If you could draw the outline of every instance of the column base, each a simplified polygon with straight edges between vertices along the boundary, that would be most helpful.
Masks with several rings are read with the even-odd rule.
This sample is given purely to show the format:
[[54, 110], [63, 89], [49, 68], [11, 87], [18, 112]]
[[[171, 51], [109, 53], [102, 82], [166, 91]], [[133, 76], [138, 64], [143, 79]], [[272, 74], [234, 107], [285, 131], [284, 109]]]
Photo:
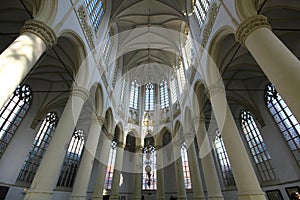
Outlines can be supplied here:
[[203, 196], [193, 196], [193, 200], [204, 200], [207, 199]]
[[187, 200], [187, 197], [185, 196], [178, 196], [177, 199], [180, 200]]
[[212, 194], [211, 196], [207, 196], [207, 199], [210, 200], [224, 200], [224, 199], [223, 195], [213, 196]]
[[52, 200], [53, 192], [45, 191], [29, 191], [31, 190], [27, 191], [26, 195], [24, 199], [25, 200]]
[[238, 195], [239, 199], [240, 200], [266, 200], [266, 197], [264, 193], [262, 194], [240, 194]]
[[92, 195], [91, 200], [103, 200], [103, 196], [102, 195], [100, 196], [93, 196]]
[[73, 195], [71, 196], [70, 196], [69, 200], [86, 200], [87, 198], [86, 194], [85, 196], [81, 196], [77, 195], [79, 196]]
[[108, 199], [113, 200], [119, 200], [119, 196], [110, 196], [110, 198]]
[[164, 200], [166, 198], [162, 197], [156, 197], [157, 200]]
[[134, 195], [133, 200], [141, 200], [141, 196], [135, 196]]

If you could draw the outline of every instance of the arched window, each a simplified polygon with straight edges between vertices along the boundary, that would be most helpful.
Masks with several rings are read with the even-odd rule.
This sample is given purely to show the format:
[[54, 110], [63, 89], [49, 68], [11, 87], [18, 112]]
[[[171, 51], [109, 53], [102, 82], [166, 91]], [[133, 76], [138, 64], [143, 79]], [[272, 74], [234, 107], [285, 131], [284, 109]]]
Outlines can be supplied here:
[[224, 145], [223, 140], [221, 137], [221, 134], [220, 136], [216, 136], [215, 141], [215, 147], [217, 155], [217, 156], [222, 173], [222, 175], [225, 186], [231, 186], [235, 185], [234, 177], [233, 176], [231, 167], [226, 150]]
[[200, 28], [202, 27], [203, 23], [204, 23], [207, 16], [209, 7], [211, 2], [211, 0], [195, 0], [194, 9], [194, 14], [196, 18]]
[[146, 83], [145, 90], [145, 109], [146, 111], [153, 110], [154, 110], [154, 85], [152, 83], [148, 83], [147, 85]]
[[15, 132], [22, 120], [24, 116], [29, 108], [32, 99], [32, 95], [29, 86], [25, 85], [20, 85], [10, 97], [3, 106], [0, 111], [0, 160]]
[[188, 160], [187, 147], [185, 142], [184, 142], [181, 147], [181, 156], [183, 171], [185, 184], [185, 188], [187, 189], [191, 189], [192, 187], [190, 172], [190, 170]]
[[179, 83], [178, 86], [179, 84], [179, 91], [181, 95], [184, 89], [186, 84], [186, 80], [185, 73], [183, 66], [183, 63], [181, 59], [179, 59], [179, 61], [177, 62], [179, 62], [178, 66], [176, 70], [177, 75], [177, 79]]
[[82, 130], [75, 130], [72, 137], [68, 147], [68, 149], [66, 153], [63, 165], [57, 185], [57, 186], [66, 187], [72, 187], [75, 180], [76, 174], [78, 170], [84, 145], [84, 135]]
[[178, 100], [178, 95], [179, 91], [177, 79], [173, 77], [171, 80], [171, 94], [172, 104], [176, 103]]
[[272, 84], [268, 84], [266, 88], [266, 103], [269, 110], [274, 119], [282, 133], [288, 145], [299, 165], [300, 165], [300, 126], [298, 122], [290, 110]]
[[168, 88], [168, 84], [166, 80], [162, 80], [160, 84], [160, 97], [161, 103], [160, 101], [161, 107], [161, 109], [164, 109], [169, 108], [169, 101]]
[[114, 70], [112, 80], [112, 87], [115, 88], [115, 87], [117, 80], [119, 69], [119, 65], [116, 64]]
[[115, 164], [116, 154], [117, 142], [113, 141], [112, 140], [111, 148], [110, 150], [108, 164], [106, 172], [105, 184], [104, 188], [107, 189], [111, 189], [112, 185], [113, 173]]
[[250, 112], [248, 111], [242, 110], [241, 113], [241, 124], [244, 134], [252, 155], [256, 164], [259, 174], [260, 177], [262, 181], [268, 181], [272, 180], [276, 178], [275, 175], [271, 162], [271, 158], [268, 152], [262, 137], [252, 116]]
[[95, 31], [97, 31], [103, 18], [103, 17], [105, 10], [102, 0], [85, 0], [85, 4], [88, 14], [90, 18], [91, 24], [92, 24]]
[[109, 57], [111, 52], [112, 46], [112, 42], [110, 32], [108, 32], [108, 33], [105, 40], [103, 51], [103, 59], [106, 64], [108, 64]]
[[124, 97], [126, 86], [126, 80], [124, 79], [121, 86], [120, 99], [120, 100], [121, 105], [124, 101]]
[[192, 59], [195, 53], [195, 51], [192, 39], [191, 33], [192, 32], [188, 31], [186, 38], [183, 54], [184, 54], [185, 67], [185, 71], [186, 70], [190, 67], [192, 63]]
[[137, 110], [138, 108], [139, 91], [139, 85], [137, 81], [138, 80], [133, 80], [135, 81], [132, 81], [131, 86], [131, 90], [130, 99], [129, 106], [132, 110], [133, 109]]
[[156, 150], [154, 146], [153, 145], [153, 139], [151, 136], [150, 138], [146, 137], [145, 140], [145, 146], [143, 150], [143, 170], [142, 185], [142, 189], [145, 190], [155, 190], [157, 189], [157, 185], [156, 162]]
[[45, 119], [44, 119], [40, 128], [34, 139], [34, 141], [28, 154], [26, 157], [21, 170], [18, 176], [17, 180], [26, 182], [31, 183], [39, 166], [45, 152], [52, 138], [52, 136], [54, 132], [58, 121], [57, 116], [55, 113], [48, 113]]

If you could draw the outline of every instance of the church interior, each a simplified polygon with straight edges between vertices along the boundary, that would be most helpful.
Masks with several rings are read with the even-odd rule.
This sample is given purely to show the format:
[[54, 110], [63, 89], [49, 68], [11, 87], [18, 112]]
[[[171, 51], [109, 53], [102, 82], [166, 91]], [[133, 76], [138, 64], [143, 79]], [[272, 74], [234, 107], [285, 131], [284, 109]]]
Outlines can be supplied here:
[[0, 3], [0, 98], [0, 200], [98, 200], [102, 199], [123, 200], [162, 200], [166, 199], [199, 200], [290, 200], [292, 192], [300, 192], [300, 77], [300, 0], [43, 0], [10, 0]]

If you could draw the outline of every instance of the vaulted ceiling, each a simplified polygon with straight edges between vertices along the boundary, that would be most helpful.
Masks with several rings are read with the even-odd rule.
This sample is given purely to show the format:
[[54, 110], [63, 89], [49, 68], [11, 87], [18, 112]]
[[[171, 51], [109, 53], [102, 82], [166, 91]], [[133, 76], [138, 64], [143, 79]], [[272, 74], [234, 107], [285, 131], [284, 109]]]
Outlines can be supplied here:
[[[180, 0], [166, 0], [162, 1], [158, 0], [134, 0], [122, 1], [113, 1], [113, 7], [112, 11], [111, 24], [114, 29], [114, 34], [118, 35], [120, 51], [123, 67], [123, 74], [131, 70], [144, 69], [150, 64], [152, 65], [152, 69], [157, 70], [159, 69], [155, 66], [172, 67], [176, 66], [176, 61], [179, 55], [183, 40], [183, 33], [187, 23], [187, 18], [185, 14], [187, 8], [186, 1]], [[152, 73], [151, 77], [154, 75], [158, 76], [159, 73]]]

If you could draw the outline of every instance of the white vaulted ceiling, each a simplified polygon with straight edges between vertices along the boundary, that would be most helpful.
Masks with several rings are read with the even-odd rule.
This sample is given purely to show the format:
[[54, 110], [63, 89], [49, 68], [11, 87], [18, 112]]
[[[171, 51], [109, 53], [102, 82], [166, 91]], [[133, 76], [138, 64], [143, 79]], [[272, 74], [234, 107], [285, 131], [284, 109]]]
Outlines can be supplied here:
[[138, 67], [139, 71], [145, 69], [149, 64], [153, 64], [152, 69], [147, 68], [147, 70], [151, 77], [162, 75], [158, 72], [165, 67], [175, 67], [182, 46], [184, 29], [187, 23], [187, 17], [185, 16], [186, 8], [186, 3], [182, 0], [166, 0], [162, 1], [156, 0], [130, 0], [128, 1], [114, 1], [111, 20], [110, 22], [112, 26], [116, 27], [113, 32], [115, 36], [118, 35], [119, 45], [119, 50], [123, 65], [123, 73]]

